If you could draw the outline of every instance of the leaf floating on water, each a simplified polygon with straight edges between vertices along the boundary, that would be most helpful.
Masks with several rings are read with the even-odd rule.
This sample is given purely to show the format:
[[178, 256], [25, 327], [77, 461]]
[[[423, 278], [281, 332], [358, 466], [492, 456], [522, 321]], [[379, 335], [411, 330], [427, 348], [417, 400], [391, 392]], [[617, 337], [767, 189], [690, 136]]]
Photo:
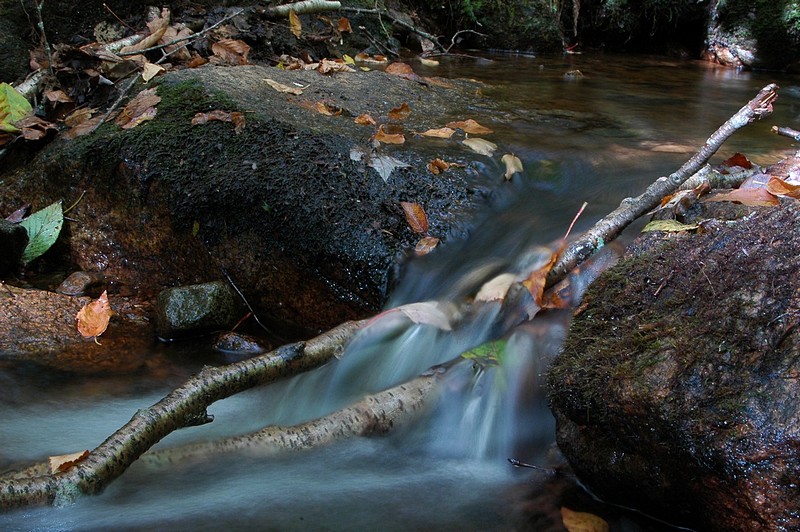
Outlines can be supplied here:
[[406, 220], [413, 231], [417, 233], [426, 233], [428, 229], [428, 221], [427, 216], [423, 208], [419, 204], [411, 202], [400, 202], [405, 214]]
[[16, 122], [32, 112], [32, 106], [25, 97], [9, 84], [4, 82], [0, 84], [0, 131], [12, 133], [20, 130], [15, 125]]
[[83, 450], [85, 451], [62, 455], [49, 457], [48, 461], [50, 474], [54, 474], [68, 470], [69, 468], [86, 459], [90, 455], [89, 450]]
[[419, 59], [420, 63], [426, 66], [431, 67], [435, 67], [440, 65], [439, 61], [426, 58], [422, 57], [417, 58]]
[[397, 121], [400, 122], [405, 120], [411, 114], [411, 110], [407, 103], [404, 102], [401, 106], [391, 109], [388, 113], [388, 118], [393, 121]]
[[609, 526], [607, 522], [600, 517], [590, 513], [574, 511], [566, 507], [561, 508], [562, 523], [568, 532], [609, 532]]
[[418, 241], [415, 247], [415, 252], [417, 256], [423, 256], [428, 254], [436, 248], [440, 242], [439, 238], [427, 236]]
[[155, 106], [162, 100], [156, 93], [156, 87], [139, 92], [125, 107], [122, 112], [114, 122], [123, 129], [130, 129], [147, 120], [151, 120], [155, 117], [157, 112]]
[[88, 338], [94, 337], [96, 342], [97, 337], [104, 333], [107, 328], [110, 318], [113, 313], [108, 300], [107, 291], [104, 291], [99, 298], [86, 304], [77, 314], [77, 327], [78, 331], [83, 337]]
[[454, 121], [447, 124], [447, 127], [455, 129], [460, 129], [469, 134], [475, 134], [477, 135], [494, 133], [491, 129], [481, 125], [473, 119], [468, 119], [464, 121]]
[[405, 141], [405, 137], [401, 134], [392, 134], [385, 132], [382, 124], [378, 130], [373, 136], [374, 141], [380, 142], [388, 144], [403, 144]]
[[521, 161], [516, 155], [512, 154], [504, 154], [501, 160], [506, 166], [506, 170], [504, 176], [506, 180], [511, 180], [514, 174], [523, 171], [523, 166]]
[[471, 360], [485, 367], [490, 367], [499, 366], [503, 361], [507, 341], [503, 340], [495, 340], [487, 342], [465, 352], [460, 355], [463, 359]]
[[24, 219], [20, 223], [27, 231], [29, 240], [22, 256], [22, 261], [26, 263], [30, 262], [43, 254], [54, 244], [58, 237], [63, 225], [63, 215], [61, 203], [62, 202], [58, 201]]
[[482, 285], [475, 297], [476, 302], [500, 301], [504, 300], [511, 286], [516, 280], [516, 276], [511, 273], [504, 273], [493, 278]]
[[482, 155], [491, 156], [497, 148], [497, 145], [491, 142], [484, 139], [478, 138], [470, 138], [462, 140], [462, 143], [477, 153]]
[[268, 78], [264, 78], [263, 80], [274, 89], [279, 92], [289, 94], [296, 95], [300, 95], [304, 92], [302, 89], [285, 85], [273, 80]]
[[676, 220], [668, 219], [666, 220], [654, 220], [645, 225], [641, 232], [663, 231], [668, 232], [679, 232], [692, 231], [698, 229], [700, 226], [696, 224], [684, 224]]
[[[375, 169], [384, 181], [388, 183], [388, 179], [393, 171], [397, 168], [409, 167], [410, 165], [391, 156], [385, 155], [373, 155], [368, 158], [367, 165]], [[351, 149], [351, 159], [354, 154]]]
[[376, 125], [376, 121], [372, 118], [370, 114], [364, 113], [355, 118], [354, 122], [360, 125]]
[[392, 309], [402, 313], [414, 323], [431, 325], [443, 331], [448, 331], [452, 329], [451, 321], [451, 317], [454, 313], [454, 309], [453, 305], [436, 301], [428, 301], [408, 304]]

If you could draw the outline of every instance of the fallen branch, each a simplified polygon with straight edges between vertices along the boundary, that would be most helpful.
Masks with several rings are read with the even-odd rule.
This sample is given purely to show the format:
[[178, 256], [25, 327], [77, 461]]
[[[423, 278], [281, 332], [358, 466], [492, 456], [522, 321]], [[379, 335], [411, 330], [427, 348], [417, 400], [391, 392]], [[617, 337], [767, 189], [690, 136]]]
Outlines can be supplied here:
[[329, 0], [304, 0], [298, 2], [276, 6], [268, 8], [267, 13], [274, 16], [288, 16], [290, 11], [294, 11], [297, 15], [309, 13], [316, 13], [341, 9], [341, 2]]
[[800, 141], [800, 132], [792, 128], [788, 127], [783, 127], [773, 126], [771, 130], [773, 133], [790, 138], [796, 141]]
[[206, 412], [208, 406], [219, 400], [259, 385], [319, 367], [341, 352], [345, 343], [365, 323], [360, 321], [345, 323], [313, 339], [283, 346], [267, 354], [222, 367], [208, 367], [150, 407], [136, 412], [130, 421], [93, 450], [86, 459], [64, 472], [29, 478], [0, 478], [0, 509], [39, 504], [64, 504], [72, 502], [82, 495], [99, 493], [144, 453], [165, 436], [178, 429], [211, 421]]

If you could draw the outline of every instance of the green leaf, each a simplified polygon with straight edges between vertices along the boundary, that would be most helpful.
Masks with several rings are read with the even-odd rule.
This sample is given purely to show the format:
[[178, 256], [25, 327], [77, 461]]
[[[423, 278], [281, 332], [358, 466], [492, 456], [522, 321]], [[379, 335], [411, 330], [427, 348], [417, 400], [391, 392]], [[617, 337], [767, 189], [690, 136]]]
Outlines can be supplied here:
[[502, 340], [497, 340], [485, 343], [461, 354], [462, 358], [473, 360], [482, 366], [487, 367], [497, 366], [502, 364], [506, 345], [506, 341]]
[[14, 87], [5, 82], [0, 84], [0, 131], [11, 132], [16, 132], [20, 130], [14, 124], [32, 111], [32, 107], [25, 97], [20, 94]]
[[692, 231], [698, 229], [700, 225], [692, 224], [690, 225], [681, 223], [675, 220], [653, 220], [646, 225], [640, 232], [661, 231], [671, 232]]
[[30, 262], [43, 254], [51, 247], [58, 237], [63, 225], [63, 217], [61, 201], [58, 201], [41, 210], [34, 213], [19, 223], [27, 230], [29, 240], [28, 244], [23, 253], [22, 260], [26, 263]]

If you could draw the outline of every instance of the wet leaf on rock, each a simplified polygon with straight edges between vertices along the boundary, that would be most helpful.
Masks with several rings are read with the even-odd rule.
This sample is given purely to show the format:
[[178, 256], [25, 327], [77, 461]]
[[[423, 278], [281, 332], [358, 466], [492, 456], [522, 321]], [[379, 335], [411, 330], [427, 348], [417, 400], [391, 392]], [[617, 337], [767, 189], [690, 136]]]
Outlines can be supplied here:
[[148, 62], [143, 65], [142, 79], [146, 83], [159, 74], [165, 71], [165, 68], [160, 65], [157, 65], [153, 63]]
[[609, 525], [605, 520], [598, 516], [591, 513], [574, 511], [566, 507], [561, 508], [562, 523], [568, 532], [609, 532]]
[[407, 221], [412, 230], [417, 233], [426, 233], [428, 229], [428, 221], [427, 216], [423, 208], [418, 203], [400, 201]]
[[776, 206], [780, 204], [779, 199], [765, 188], [753, 188], [743, 189], [739, 188], [726, 192], [715, 193], [704, 197], [702, 201], [709, 202], [717, 202], [726, 201], [738, 203], [749, 206]]
[[232, 112], [220, 110], [213, 110], [207, 113], [200, 112], [195, 114], [191, 122], [192, 125], [201, 125], [211, 121], [215, 121], [230, 122], [234, 124], [235, 128], [234, 130], [236, 134], [240, 134], [243, 130], [246, 124], [246, 121], [243, 113], [234, 111]]
[[216, 42], [212, 45], [212, 52], [219, 62], [234, 65], [244, 65], [248, 64], [248, 55], [251, 48], [248, 44], [240, 40], [228, 39], [224, 39]]
[[426, 255], [435, 249], [438, 245], [440, 241], [439, 238], [434, 237], [430, 236], [425, 236], [418, 241], [415, 247], [415, 252], [417, 256], [422, 256]]
[[304, 92], [302, 89], [288, 86], [268, 78], [264, 78], [263, 80], [274, 89], [279, 92], [289, 94], [296, 95], [300, 95]]
[[769, 192], [777, 196], [785, 196], [797, 199], [800, 198], [800, 185], [791, 184], [782, 179], [773, 176], [767, 183], [766, 188]]
[[404, 103], [398, 107], [391, 109], [388, 113], [388, 118], [393, 121], [401, 122], [408, 118], [411, 112], [411, 110], [407, 103]]
[[665, 220], [654, 220], [645, 225], [641, 232], [663, 231], [668, 232], [682, 232], [697, 230], [700, 226], [696, 224], [684, 224], [672, 219], [667, 219]]
[[478, 138], [469, 138], [464, 140], [461, 142], [475, 152], [482, 155], [491, 156], [497, 148], [497, 145], [491, 142], [484, 139]]
[[432, 174], [437, 175], [447, 170], [450, 166], [450, 164], [440, 158], [436, 158], [427, 164], [427, 168]]
[[150, 88], [142, 91], [127, 104], [115, 121], [117, 125], [124, 129], [130, 129], [147, 120], [151, 120], [157, 115], [156, 105], [162, 100], [156, 93], [156, 88]]
[[0, 84], [0, 131], [12, 133], [20, 130], [14, 124], [27, 115], [32, 112], [32, 107], [25, 97], [9, 84], [4, 82]]
[[473, 119], [468, 119], [464, 121], [454, 121], [447, 124], [447, 127], [455, 129], [460, 129], [466, 133], [480, 135], [493, 133], [492, 129], [483, 126]]
[[76, 316], [77, 320], [77, 331], [85, 338], [96, 338], [106, 331], [110, 318], [113, 315], [108, 298], [107, 291], [104, 291], [99, 298], [88, 303], [80, 309]]
[[387, 144], [402, 144], [406, 141], [404, 135], [396, 133], [388, 133], [383, 129], [383, 125], [380, 125], [378, 131], [372, 136], [373, 140], [377, 142], [381, 142]]
[[27, 231], [29, 240], [22, 256], [22, 261], [27, 263], [39, 257], [49, 249], [57, 239], [63, 226], [63, 215], [61, 203], [62, 202], [58, 201], [24, 219], [20, 223]]
[[[384, 181], [387, 182], [394, 169], [399, 168], [409, 167], [410, 165], [394, 157], [386, 155], [372, 155], [368, 157], [367, 165], [372, 168], [375, 169]], [[351, 158], [353, 157], [353, 153], [351, 150]]]
[[523, 166], [521, 161], [515, 154], [504, 154], [501, 160], [505, 165], [506, 169], [504, 174], [505, 180], [511, 180], [514, 174], [523, 171]]
[[325, 102], [320, 101], [315, 103], [314, 107], [319, 113], [327, 116], [339, 116], [342, 112], [342, 108], [334, 106]]
[[450, 139], [455, 132], [455, 130], [449, 127], [442, 127], [444, 128], [429, 129], [419, 134], [428, 137]]
[[354, 122], [360, 125], [376, 125], [376, 121], [372, 118], [370, 114], [364, 113], [355, 118]]

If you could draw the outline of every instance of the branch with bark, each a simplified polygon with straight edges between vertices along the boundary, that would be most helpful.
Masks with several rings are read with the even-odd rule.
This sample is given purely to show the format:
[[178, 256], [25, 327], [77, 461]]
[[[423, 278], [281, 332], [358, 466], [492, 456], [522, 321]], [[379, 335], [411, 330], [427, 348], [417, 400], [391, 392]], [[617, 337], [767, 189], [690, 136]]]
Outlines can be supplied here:
[[[87, 458], [63, 472], [20, 478], [11, 476], [0, 479], [0, 509], [37, 504], [63, 504], [73, 501], [82, 495], [98, 493], [166, 435], [180, 428], [210, 422], [206, 408], [216, 401], [254, 387], [321, 366], [342, 352], [349, 339], [368, 322], [364, 320], [345, 323], [313, 339], [283, 346], [267, 354], [223, 367], [205, 369], [157, 403], [134, 414], [131, 420], [91, 452]], [[268, 427], [256, 433], [203, 446], [156, 454], [152, 460], [161, 463], [206, 452], [247, 447], [269, 454], [281, 448], [304, 448], [326, 442], [333, 438], [386, 430], [421, 409], [434, 386], [435, 372], [388, 391], [366, 398], [350, 408], [295, 428]], [[687, 179], [701, 169], [727, 138], [740, 128], [771, 113], [777, 87], [773, 84], [767, 86], [714, 133], [699, 152], [673, 174], [658, 179], [640, 196], [624, 200], [618, 209], [602, 219], [564, 251], [546, 279], [552, 285], [618, 235], [634, 220], [658, 205], [662, 197], [673, 192]], [[356, 419], [348, 428], [342, 419]], [[509, 295], [503, 304], [504, 308], [511, 308]], [[289, 443], [283, 446], [278, 444], [281, 439]]]

